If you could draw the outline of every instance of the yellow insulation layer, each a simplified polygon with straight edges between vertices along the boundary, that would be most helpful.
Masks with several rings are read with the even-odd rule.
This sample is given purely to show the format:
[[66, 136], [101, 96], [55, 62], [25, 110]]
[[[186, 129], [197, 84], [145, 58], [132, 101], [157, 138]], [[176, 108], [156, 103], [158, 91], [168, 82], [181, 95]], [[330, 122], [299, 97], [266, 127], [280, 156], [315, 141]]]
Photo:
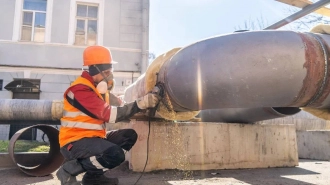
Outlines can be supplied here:
[[60, 120], [62, 118], [63, 114], [63, 101], [57, 100], [53, 100], [52, 103], [51, 114], [52, 112], [52, 119], [55, 120]]
[[307, 107], [305, 107], [301, 108], [301, 109], [319, 118], [326, 120], [330, 120], [330, 110], [328, 109], [319, 109]]
[[[171, 59], [171, 57], [181, 49], [182, 48], [175, 48], [159, 56], [154, 60], [148, 68], [145, 74], [145, 92], [150, 92], [155, 87], [157, 80], [157, 74], [165, 62], [166, 62]], [[181, 121], [193, 119], [199, 112], [200, 111], [181, 112], [177, 112], [173, 110], [173, 106], [169, 100], [167, 93], [165, 91], [165, 94], [162, 100], [159, 104], [157, 111], [157, 115], [158, 115], [163, 118], [169, 120], [183, 120]]]
[[330, 34], [330, 25], [323, 24], [319, 24], [315, 26], [309, 31], [313, 33], [326, 34]]

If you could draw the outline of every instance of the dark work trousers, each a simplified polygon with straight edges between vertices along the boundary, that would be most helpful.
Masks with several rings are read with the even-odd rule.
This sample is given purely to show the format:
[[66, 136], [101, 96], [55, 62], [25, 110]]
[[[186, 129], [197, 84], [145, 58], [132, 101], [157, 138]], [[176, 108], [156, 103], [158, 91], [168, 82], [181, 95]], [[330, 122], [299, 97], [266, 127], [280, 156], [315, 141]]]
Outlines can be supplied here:
[[105, 169], [111, 169], [121, 164], [125, 159], [125, 155], [122, 149], [129, 151], [135, 143], [137, 139], [137, 133], [132, 129], [121, 129], [107, 132], [106, 138], [97, 138], [99, 137], [91, 138], [84, 138], [74, 142], [68, 144], [62, 147], [60, 150], [62, 154], [68, 161], [73, 160], [77, 160], [88, 173], [97, 175], [102, 174]]

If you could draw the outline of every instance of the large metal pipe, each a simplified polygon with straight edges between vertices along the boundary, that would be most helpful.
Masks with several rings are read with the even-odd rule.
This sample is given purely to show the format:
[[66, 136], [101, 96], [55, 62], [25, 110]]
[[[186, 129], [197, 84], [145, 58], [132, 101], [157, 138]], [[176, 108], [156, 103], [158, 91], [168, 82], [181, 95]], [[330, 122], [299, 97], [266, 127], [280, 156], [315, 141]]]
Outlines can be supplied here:
[[161, 67], [157, 81], [163, 84], [175, 111], [179, 111], [230, 108], [282, 107], [317, 107], [330, 108], [330, 103], [328, 95], [330, 91], [328, 59], [330, 36], [326, 35], [307, 33], [299, 33], [291, 31], [259, 31], [255, 32], [247, 32], [224, 35], [203, 40], [188, 46], [180, 50], [168, 61]]
[[301, 111], [299, 108], [293, 107], [262, 107], [260, 108], [236, 108], [218, 109], [214, 109], [202, 110], [199, 115], [199, 118], [200, 116], [202, 122], [215, 122], [236, 123], [254, 123], [254, 122], [277, 118], [289, 116], [299, 113]]
[[[259, 31], [251, 32], [236, 33], [218, 36], [197, 42], [180, 50], [161, 67], [158, 75], [157, 82], [162, 84], [174, 111], [190, 111], [210, 109], [235, 108], [280, 107], [309, 107], [330, 108], [330, 100], [328, 96], [330, 91], [328, 59], [330, 36], [321, 34], [301, 33], [290, 31]], [[62, 103], [44, 100], [0, 100], [0, 120], [58, 120], [62, 115]], [[143, 75], [136, 83], [127, 90], [129, 96], [135, 99], [145, 94], [145, 86]]]

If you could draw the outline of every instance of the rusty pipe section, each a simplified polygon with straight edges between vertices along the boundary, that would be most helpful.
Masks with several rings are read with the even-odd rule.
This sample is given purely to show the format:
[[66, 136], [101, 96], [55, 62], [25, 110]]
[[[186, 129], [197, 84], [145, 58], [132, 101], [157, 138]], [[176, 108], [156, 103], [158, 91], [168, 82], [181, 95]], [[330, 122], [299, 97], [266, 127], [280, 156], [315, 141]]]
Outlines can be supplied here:
[[253, 32], [236, 33], [219, 36], [200, 41], [184, 48], [179, 51], [161, 67], [158, 77], [158, 81], [163, 84], [173, 106], [176, 111], [233, 108], [279, 107], [315, 107], [330, 108], [330, 103], [328, 95], [330, 90], [329, 75], [329, 50], [330, 36], [321, 34], [301, 33], [290, 31], [257, 31]]
[[55, 120], [59, 120], [62, 116], [63, 108], [63, 104], [61, 101], [53, 100], [55, 101], [45, 100], [40, 100], [20, 99], [0, 99], [0, 120]]
[[[27, 127], [20, 130], [15, 133], [10, 140], [9, 145], [8, 151], [10, 156], [13, 161], [21, 171], [29, 175], [34, 176], [45, 176], [57, 170], [61, 165], [64, 161], [64, 158], [60, 152], [60, 148], [58, 140], [59, 131], [55, 128], [51, 126], [47, 125], [36, 125], [28, 127]], [[49, 140], [50, 146], [50, 150], [46, 158], [42, 161], [41, 161], [39, 165], [31, 167], [22, 165], [23, 164], [19, 164], [14, 151], [15, 145], [16, 142], [23, 133], [29, 129], [33, 129], [31, 128], [35, 128], [39, 129], [44, 132], [47, 136]]]
[[289, 116], [299, 113], [301, 111], [299, 108], [293, 107], [263, 107], [259, 108], [236, 108], [218, 109], [214, 109], [202, 110], [199, 115], [199, 118], [200, 116], [202, 122], [215, 122], [236, 123], [254, 123], [254, 122], [266, 120], [278, 118]]

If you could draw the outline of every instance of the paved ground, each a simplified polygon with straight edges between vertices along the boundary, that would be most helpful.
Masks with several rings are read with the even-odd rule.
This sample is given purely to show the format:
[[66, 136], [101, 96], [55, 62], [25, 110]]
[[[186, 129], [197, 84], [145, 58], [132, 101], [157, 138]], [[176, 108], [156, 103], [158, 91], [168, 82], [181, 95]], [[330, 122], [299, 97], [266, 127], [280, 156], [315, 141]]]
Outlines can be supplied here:
[[[330, 185], [330, 161], [324, 161], [300, 160], [299, 166], [292, 168], [279, 168], [257, 169], [227, 170], [214, 170], [202, 171], [186, 172], [171, 170], [160, 171], [149, 173], [145, 173], [137, 184], [138, 185], [217, 185], [221, 184], [228, 185], [241, 185], [245, 184], [256, 185], [309, 185], [313, 184], [322, 185]], [[54, 185], [60, 184], [55, 175], [55, 173], [45, 177], [29, 177], [16, 168], [12, 168], [8, 169], [0, 169], [0, 185]], [[106, 174], [109, 176], [117, 176], [120, 181], [120, 185], [133, 185], [139, 177], [140, 173], [131, 172], [131, 171], [127, 169], [127, 165], [124, 164], [115, 170]], [[81, 180], [82, 176], [80, 174], [77, 178]]]

